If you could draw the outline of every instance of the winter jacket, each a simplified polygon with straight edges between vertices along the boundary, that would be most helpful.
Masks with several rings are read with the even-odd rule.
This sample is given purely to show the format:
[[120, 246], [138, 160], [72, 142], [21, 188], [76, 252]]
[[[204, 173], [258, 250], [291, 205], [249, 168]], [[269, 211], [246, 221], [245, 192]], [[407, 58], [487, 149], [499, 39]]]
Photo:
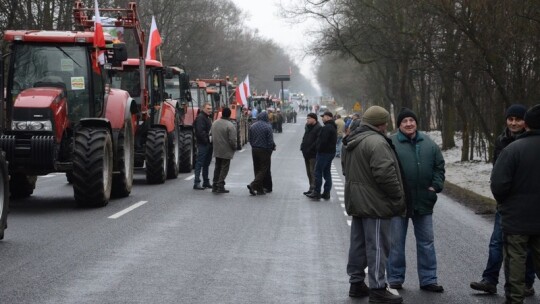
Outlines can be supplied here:
[[273, 138], [273, 132], [272, 127], [269, 122], [268, 115], [266, 112], [261, 112], [257, 117], [257, 121], [250, 127], [249, 132], [249, 141], [252, 148], [257, 148], [271, 150], [275, 149], [275, 144]]
[[206, 145], [210, 143], [210, 139], [209, 137], [212, 124], [212, 122], [209, 116], [207, 115], [201, 110], [199, 114], [195, 120], [194, 123], [195, 136], [198, 144], [202, 144]]
[[[425, 134], [420, 132], [416, 132], [416, 137], [412, 140], [398, 130], [391, 138], [400, 162], [402, 166], [405, 182], [412, 204], [414, 214], [424, 215], [433, 213], [433, 208], [437, 200], [437, 193], [442, 192], [445, 179], [445, 163], [442, 154], [438, 145], [434, 142]], [[428, 189], [429, 187], [433, 187], [435, 192]]]
[[320, 130], [318, 137], [316, 146], [317, 148], [317, 153], [335, 154], [336, 152], [337, 132], [337, 128], [334, 120], [329, 120], [324, 122], [324, 126]]
[[321, 125], [317, 122], [316, 124], [312, 125], [305, 125], [305, 131], [300, 148], [303, 154], [303, 157], [307, 159], [314, 158], [316, 157], [316, 152], [317, 152], [316, 148], [317, 138], [321, 129]]
[[346, 148], [347, 150], [344, 169], [346, 175], [345, 198], [346, 211], [349, 215], [366, 218], [389, 218], [400, 215], [404, 217], [406, 209], [403, 184], [398, 161], [396, 154], [392, 147], [391, 140], [370, 124], [362, 123], [357, 131], [349, 138]]
[[338, 137], [342, 137], [344, 136], [345, 124], [344, 120], [341, 118], [337, 119], [336, 118], [335, 122], [337, 130], [337, 135]]
[[501, 215], [503, 232], [508, 234], [527, 235], [540, 235], [540, 188], [540, 130], [532, 130], [526, 132], [519, 136], [501, 152], [491, 174], [491, 190], [498, 204], [498, 210]]
[[219, 158], [228, 159], [232, 159], [237, 145], [237, 134], [235, 125], [228, 119], [222, 118], [215, 121], [212, 125], [211, 131], [212, 135], [213, 143], [213, 149], [214, 157]]
[[[516, 135], [512, 134], [508, 127], [505, 127], [505, 128], [502, 133], [498, 136], [495, 142], [493, 161], [494, 165], [497, 160], [498, 157], [504, 148], [514, 141], [516, 137]], [[521, 135], [524, 131], [520, 133]]]

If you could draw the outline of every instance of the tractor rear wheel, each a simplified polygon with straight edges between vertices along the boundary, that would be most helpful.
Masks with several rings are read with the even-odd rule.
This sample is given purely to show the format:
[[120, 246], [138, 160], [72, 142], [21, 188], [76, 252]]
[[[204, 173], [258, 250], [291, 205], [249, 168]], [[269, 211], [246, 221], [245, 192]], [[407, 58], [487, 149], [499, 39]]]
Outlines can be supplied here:
[[120, 132], [118, 136], [117, 151], [117, 172], [113, 174], [111, 197], [128, 197], [131, 191], [133, 183], [134, 159], [134, 142], [132, 130], [132, 125], [130, 120], [126, 120], [124, 123], [124, 127]]
[[150, 129], [147, 134], [146, 143], [145, 162], [146, 160], [146, 179], [148, 184], [157, 184], [165, 182], [167, 176], [168, 158], [167, 160], [168, 144], [166, 130], [155, 128], [157, 129]]
[[0, 240], [4, 238], [4, 231], [7, 227], [7, 218], [9, 211], [9, 181], [8, 168], [7, 163], [5, 159], [5, 153], [1, 151], [0, 156]]
[[107, 205], [110, 198], [112, 186], [113, 160], [113, 155], [111, 134], [107, 129], [103, 128], [82, 127], [76, 132], [74, 140], [73, 173], [73, 186], [75, 199], [79, 205], [93, 207], [102, 207]]
[[180, 131], [180, 150], [181, 148], [180, 157], [180, 172], [184, 173], [188, 173], [192, 170], [194, 163], [194, 152], [195, 148], [192, 130], [189, 129]]
[[33, 175], [27, 175], [23, 173], [13, 173], [9, 181], [10, 193], [13, 198], [23, 198], [28, 197], [33, 194], [37, 180], [37, 176]]
[[175, 120], [175, 127], [172, 132], [168, 134], [168, 159], [169, 157], [167, 172], [167, 179], [176, 179], [179, 173], [180, 157], [180, 151], [179, 130], [178, 126], [179, 122], [178, 113]]

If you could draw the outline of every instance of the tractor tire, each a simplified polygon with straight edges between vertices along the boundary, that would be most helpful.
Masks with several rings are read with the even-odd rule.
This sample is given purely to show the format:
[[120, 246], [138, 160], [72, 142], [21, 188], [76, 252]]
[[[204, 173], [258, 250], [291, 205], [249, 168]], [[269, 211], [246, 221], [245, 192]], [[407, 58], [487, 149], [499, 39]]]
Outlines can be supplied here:
[[116, 156], [117, 162], [117, 172], [113, 173], [111, 196], [117, 198], [130, 196], [129, 195], [132, 189], [134, 170], [134, 160], [135, 156], [134, 147], [134, 140], [132, 130], [132, 125], [130, 120], [125, 120], [124, 127], [119, 133], [116, 153], [119, 154]]
[[165, 182], [167, 176], [168, 158], [167, 159], [168, 145], [167, 134], [165, 130], [161, 129], [150, 129], [147, 134], [146, 143], [145, 159], [146, 163], [146, 179], [148, 184], [160, 184]]
[[4, 233], [7, 226], [7, 218], [9, 211], [9, 197], [10, 199], [9, 190], [9, 182], [8, 167], [7, 163], [5, 159], [5, 153], [1, 151], [0, 156], [0, 240], [4, 238]]
[[82, 127], [76, 133], [74, 137], [73, 166], [73, 182], [74, 196], [78, 205], [86, 207], [102, 207], [107, 205], [111, 196], [112, 186], [113, 162], [113, 155], [112, 140], [110, 132], [104, 128]]
[[238, 120], [235, 125], [236, 129], [237, 145], [237, 150], [241, 150], [242, 148], [241, 128], [240, 123]]
[[181, 148], [180, 157], [180, 164], [179, 168], [180, 172], [185, 173], [189, 173], [193, 169], [195, 157], [194, 158], [195, 152], [195, 147], [193, 135], [192, 130], [188, 129], [189, 130], [182, 130], [179, 137], [180, 143], [180, 150]]
[[176, 179], [179, 173], [180, 157], [180, 146], [179, 129], [178, 124], [179, 126], [179, 119], [177, 113], [175, 121], [175, 128], [172, 132], [168, 134], [168, 156], [167, 179]]
[[35, 188], [36, 182], [38, 177], [34, 175], [27, 175], [23, 173], [13, 173], [9, 181], [9, 185], [11, 197], [16, 198], [24, 198], [28, 197], [32, 195]]

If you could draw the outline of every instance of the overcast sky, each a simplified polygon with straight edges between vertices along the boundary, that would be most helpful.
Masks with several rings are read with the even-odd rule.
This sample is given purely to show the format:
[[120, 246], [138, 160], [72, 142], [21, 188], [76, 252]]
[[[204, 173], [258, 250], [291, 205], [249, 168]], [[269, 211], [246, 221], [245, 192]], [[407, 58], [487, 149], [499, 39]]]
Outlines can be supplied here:
[[[260, 35], [273, 40], [280, 46], [284, 48], [299, 66], [303, 75], [310, 79], [316, 89], [321, 90], [316, 82], [313, 57], [309, 57], [303, 58], [305, 54], [304, 49], [309, 43], [307, 36], [304, 33], [308, 25], [306, 24], [292, 24], [279, 16], [279, 6], [280, 0], [232, 0], [235, 4], [249, 15], [245, 23], [251, 28], [258, 29]], [[291, 1], [285, 1], [286, 4]], [[289, 71], [283, 71], [284, 74]]]

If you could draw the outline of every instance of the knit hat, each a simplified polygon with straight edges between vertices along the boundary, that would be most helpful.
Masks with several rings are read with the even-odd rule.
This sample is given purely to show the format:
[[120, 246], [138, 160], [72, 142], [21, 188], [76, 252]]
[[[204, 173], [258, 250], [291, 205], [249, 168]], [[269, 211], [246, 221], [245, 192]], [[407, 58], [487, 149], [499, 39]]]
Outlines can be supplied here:
[[324, 112], [321, 116], [321, 117], [325, 116], [329, 116], [329, 117], [333, 118], [333, 114], [329, 111]]
[[399, 128], [402, 121], [404, 119], [408, 117], [412, 117], [416, 122], [418, 122], [416, 114], [410, 109], [405, 107], [403, 107], [400, 111], [397, 117], [396, 124], [397, 126], [395, 127]]
[[311, 113], [307, 114], [307, 117], [310, 117], [316, 120], [318, 119], [316, 114], [314, 113]]
[[363, 122], [370, 124], [374, 126], [378, 126], [388, 122], [389, 116], [389, 112], [385, 109], [379, 106], [370, 106], [364, 113], [362, 119]]
[[226, 107], [227, 108], [223, 108], [222, 113], [222, 117], [225, 118], [230, 118], [231, 114], [231, 109]]
[[525, 114], [524, 119], [527, 126], [531, 129], [540, 130], [540, 104], [538, 104], [529, 109]]
[[508, 119], [508, 117], [513, 117], [511, 116], [521, 119], [523, 119], [527, 110], [527, 109], [524, 105], [520, 104], [512, 104], [506, 111], [506, 113], [505, 118]]

